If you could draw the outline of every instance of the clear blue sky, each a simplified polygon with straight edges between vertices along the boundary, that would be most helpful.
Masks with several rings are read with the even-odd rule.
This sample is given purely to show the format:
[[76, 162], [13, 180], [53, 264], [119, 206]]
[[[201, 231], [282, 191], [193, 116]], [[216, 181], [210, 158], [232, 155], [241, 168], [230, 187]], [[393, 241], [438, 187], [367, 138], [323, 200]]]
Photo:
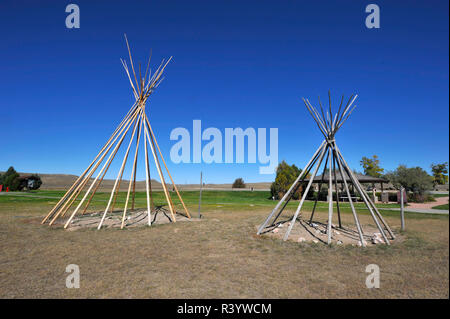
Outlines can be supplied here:
[[[301, 101], [301, 97], [307, 97], [315, 103], [318, 95], [325, 97], [329, 88], [337, 101], [340, 94], [359, 93], [358, 107], [336, 137], [344, 156], [353, 168], [360, 170], [359, 161], [362, 156], [378, 155], [384, 168], [391, 171], [401, 163], [411, 166], [420, 166], [428, 170], [431, 163], [449, 161], [449, 56], [448, 1], [340, 1], [74, 1], [81, 9], [81, 29], [65, 28], [66, 1], [3, 1], [0, 5], [0, 64], [0, 115], [2, 132], [0, 140], [0, 170], [5, 170], [11, 165], [24, 172], [80, 174], [132, 104], [131, 90], [119, 60], [127, 55], [122, 33], [127, 33], [136, 59], [144, 61], [152, 47], [154, 65], [164, 57], [174, 55], [173, 61], [166, 70], [166, 78], [151, 99], [148, 113], [166, 159], [174, 142], [169, 140], [170, 131], [178, 126], [192, 130], [192, 120], [200, 118], [204, 127], [217, 127], [223, 132], [226, 127], [279, 127], [279, 157], [302, 168], [322, 140], [321, 135]], [[177, 183], [196, 182], [201, 169], [207, 182], [231, 182], [238, 176], [249, 182], [272, 181], [273, 175], [258, 175], [258, 164], [174, 164], [167, 160]], [[377, 3], [381, 10], [381, 29], [365, 28], [365, 5]]]

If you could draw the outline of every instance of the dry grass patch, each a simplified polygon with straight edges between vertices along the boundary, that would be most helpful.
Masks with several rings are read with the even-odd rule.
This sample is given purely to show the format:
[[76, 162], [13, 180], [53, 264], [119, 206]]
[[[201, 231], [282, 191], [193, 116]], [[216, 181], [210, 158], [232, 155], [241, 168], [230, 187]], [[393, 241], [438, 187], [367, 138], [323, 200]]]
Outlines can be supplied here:
[[[407, 228], [404, 242], [390, 246], [380, 245], [364, 249], [358, 247], [288, 242], [255, 235], [255, 226], [261, 223], [269, 211], [258, 209], [230, 210], [207, 205], [203, 222], [167, 224], [123, 229], [82, 229], [72, 232], [24, 221], [44, 216], [51, 206], [45, 202], [32, 205], [17, 203], [0, 205], [0, 248], [1, 252], [0, 297], [5, 298], [230, 298], [449, 298], [449, 225], [447, 216], [440, 217], [406, 218]], [[381, 289], [367, 289], [365, 285], [365, 267], [372, 263], [379, 264], [381, 271]], [[81, 289], [67, 289], [65, 285], [65, 269], [68, 264], [79, 264], [81, 275]], [[398, 233], [400, 222], [398, 217], [386, 216], [387, 223]], [[361, 222], [368, 225], [373, 223], [368, 215], [360, 214]], [[345, 213], [343, 217], [345, 223], [352, 223], [352, 215]], [[196, 206], [190, 205], [191, 211], [196, 211]]]

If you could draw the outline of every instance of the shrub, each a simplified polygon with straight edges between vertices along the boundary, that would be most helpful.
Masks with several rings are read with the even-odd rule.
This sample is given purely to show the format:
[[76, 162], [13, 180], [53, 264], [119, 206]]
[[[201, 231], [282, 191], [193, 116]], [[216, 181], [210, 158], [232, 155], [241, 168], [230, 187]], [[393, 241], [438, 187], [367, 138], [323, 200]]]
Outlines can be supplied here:
[[34, 175], [23, 177], [19, 177], [18, 182], [19, 180], [19, 185], [16, 189], [22, 191], [23, 189], [32, 190], [38, 190], [42, 183], [41, 178], [36, 174], [32, 174]]
[[436, 201], [434, 197], [432, 195], [428, 194], [410, 193], [409, 194], [408, 192], [407, 197], [408, 202], [419, 203], [429, 202], [433, 202]]
[[237, 178], [232, 185], [232, 188], [245, 188], [246, 186], [243, 179], [241, 178]]
[[[292, 184], [299, 175], [301, 173], [301, 169], [298, 169], [295, 164], [291, 165], [287, 164], [284, 160], [278, 166], [276, 172], [276, 176], [275, 180], [271, 185], [270, 191], [273, 198], [278, 199], [282, 198], [291, 186]], [[294, 194], [292, 199], [299, 199], [304, 189], [304, 185], [300, 185], [300, 186]]]
[[409, 168], [404, 165], [400, 165], [396, 170], [385, 175], [386, 178], [397, 188], [404, 187], [407, 192], [411, 192], [422, 195], [428, 190], [432, 189], [433, 185], [433, 180], [431, 176], [425, 171], [419, 167], [415, 167]]
[[1, 183], [6, 190], [7, 186], [12, 191], [20, 190], [19, 189], [20, 184], [19, 175], [12, 166], [1, 176], [0, 181]]

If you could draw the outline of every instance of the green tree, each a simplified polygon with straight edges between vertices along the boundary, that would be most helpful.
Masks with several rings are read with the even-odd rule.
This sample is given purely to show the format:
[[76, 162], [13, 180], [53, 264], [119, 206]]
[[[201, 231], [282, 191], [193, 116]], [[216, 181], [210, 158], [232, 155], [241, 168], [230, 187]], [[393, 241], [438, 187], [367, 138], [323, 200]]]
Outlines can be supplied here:
[[431, 164], [431, 168], [433, 173], [433, 181], [434, 185], [443, 185], [448, 183], [448, 162], [443, 162], [445, 163], [437, 164]]
[[364, 170], [364, 174], [369, 176], [376, 177], [380, 177], [383, 175], [384, 169], [379, 166], [380, 162], [377, 155], [373, 155], [373, 158], [363, 157], [360, 163]]
[[232, 188], [245, 188], [246, 186], [243, 179], [241, 178], [237, 178], [232, 185]]
[[[284, 160], [278, 166], [276, 172], [276, 176], [275, 180], [271, 185], [271, 196], [276, 199], [280, 199], [287, 191], [298, 176], [301, 172], [301, 169], [297, 168], [295, 164], [291, 165], [287, 164]], [[292, 198], [298, 199], [302, 191], [302, 187], [299, 188]]]
[[433, 179], [426, 171], [419, 167], [413, 167], [409, 168], [404, 165], [399, 165], [395, 171], [387, 173], [385, 176], [395, 187], [400, 188], [400, 186], [404, 187], [407, 191], [415, 193], [413, 194], [423, 195], [426, 190], [432, 189], [433, 185]]
[[15, 191], [19, 189], [20, 185], [19, 175], [12, 166], [10, 167], [9, 167], [7, 171], [3, 174], [2, 175], [0, 179], [0, 185], [1, 183], [6, 190], [8, 186], [11, 191]]

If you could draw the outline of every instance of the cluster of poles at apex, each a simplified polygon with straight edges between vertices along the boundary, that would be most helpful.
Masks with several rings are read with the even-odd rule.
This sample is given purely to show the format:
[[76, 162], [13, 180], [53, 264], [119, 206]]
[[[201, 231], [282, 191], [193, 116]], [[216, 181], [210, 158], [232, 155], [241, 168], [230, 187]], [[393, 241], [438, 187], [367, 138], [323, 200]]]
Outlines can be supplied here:
[[[150, 53], [145, 74], [141, 74], [141, 64], [139, 63], [138, 73], [139, 77], [137, 77], [128, 41], [126, 35], [125, 36], [134, 82], [126, 61], [121, 59], [122, 63], [131, 85], [135, 101], [126, 115], [86, 170], [82, 173], [65, 194], [41, 222], [51, 225], [59, 218], [63, 218], [85, 189], [87, 189], [65, 223], [64, 228], [68, 227], [77, 213], [85, 214], [95, 194], [103, 180], [111, 164], [129, 131], [131, 130], [131, 136], [119, 171], [116, 178], [105, 210], [97, 228], [101, 228], [108, 211], [113, 212], [125, 168], [133, 142], [136, 138], [134, 157], [121, 224], [122, 229], [125, 225], [126, 216], [131, 194], [131, 210], [135, 209], [136, 176], [139, 146], [143, 134], [146, 181], [146, 197], [148, 221], [148, 226], [152, 224], [151, 212], [155, 210], [151, 184], [148, 147], [151, 151], [169, 209], [172, 222], [176, 221], [176, 211], [161, 169], [160, 159], [164, 165], [173, 187], [184, 209], [186, 216], [190, 218], [189, 211], [185, 205], [169, 171], [156, 139], [145, 111], [145, 106], [149, 97], [159, 85], [163, 79], [162, 75], [171, 58], [162, 61], [160, 65], [153, 74], [149, 68], [151, 57]], [[92, 176], [103, 162], [103, 165], [92, 182]]]
[[297, 178], [272, 211], [258, 230], [258, 235], [264, 232], [269, 231], [283, 222], [278, 220], [283, 211], [298, 189], [308, 181], [298, 206], [286, 231], [283, 239], [287, 240], [291, 231], [294, 226], [312, 184], [323, 161], [324, 163], [322, 177], [319, 183], [319, 187], [309, 222], [311, 225], [322, 185], [325, 181], [325, 175], [328, 174], [328, 202], [327, 243], [331, 245], [332, 237], [333, 197], [333, 179], [336, 195], [336, 207], [338, 216], [339, 228], [342, 228], [339, 203], [339, 192], [336, 175], [336, 170], [339, 171], [351, 209], [355, 222], [361, 245], [365, 248], [366, 244], [362, 227], [358, 218], [349, 188], [350, 182], [361, 196], [386, 244], [390, 244], [386, 231], [389, 235], [391, 239], [396, 239], [389, 226], [380, 213], [372, 200], [367, 194], [353, 172], [349, 167], [338, 147], [335, 140], [335, 134], [347, 120], [357, 105], [352, 106], [357, 96], [352, 94], [343, 108], [344, 97], [343, 95], [337, 113], [333, 114], [331, 104], [331, 95], [328, 91], [329, 105], [328, 110], [325, 111], [319, 96], [320, 113], [308, 100], [303, 98], [303, 102], [319, 128], [325, 139]]

